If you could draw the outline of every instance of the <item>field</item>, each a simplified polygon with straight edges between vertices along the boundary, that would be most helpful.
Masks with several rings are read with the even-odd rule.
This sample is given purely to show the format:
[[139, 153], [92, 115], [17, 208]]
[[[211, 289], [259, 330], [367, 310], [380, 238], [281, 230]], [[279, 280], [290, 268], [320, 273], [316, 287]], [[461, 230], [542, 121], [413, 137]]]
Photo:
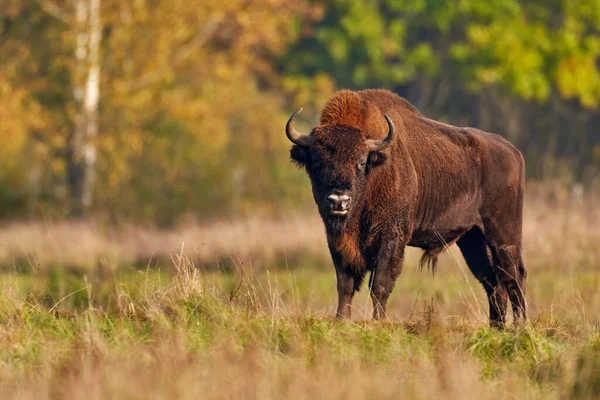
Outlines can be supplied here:
[[499, 331], [487, 328], [487, 306], [483, 291], [453, 247], [441, 259], [436, 276], [417, 268], [419, 252], [412, 249], [389, 304], [389, 321], [371, 322], [371, 305], [366, 287], [357, 295], [351, 323], [332, 319], [336, 299], [335, 280], [318, 217], [311, 213], [268, 219], [252, 217], [201, 225], [192, 224], [167, 231], [127, 226], [112, 228], [98, 224], [43, 222], [11, 224], [0, 228], [0, 263], [2, 274], [0, 309], [0, 398], [346, 398], [517, 398], [521, 399], [596, 398], [600, 395], [600, 317], [600, 198], [564, 190], [530, 187], [525, 216], [524, 257], [529, 273], [527, 293], [530, 321], [523, 327]]

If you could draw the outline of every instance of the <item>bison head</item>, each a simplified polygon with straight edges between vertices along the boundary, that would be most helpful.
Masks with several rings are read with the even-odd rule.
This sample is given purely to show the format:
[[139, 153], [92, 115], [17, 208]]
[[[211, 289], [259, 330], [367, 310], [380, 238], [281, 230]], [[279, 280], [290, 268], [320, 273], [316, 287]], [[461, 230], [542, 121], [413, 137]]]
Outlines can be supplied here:
[[329, 229], [341, 229], [348, 217], [362, 208], [365, 190], [372, 170], [386, 161], [387, 157], [382, 151], [388, 147], [393, 142], [395, 135], [395, 128], [390, 118], [385, 115], [389, 129], [387, 136], [383, 139], [367, 139], [365, 133], [356, 128], [343, 125], [322, 125], [314, 128], [310, 135], [303, 135], [294, 130], [294, 119], [302, 109], [298, 109], [290, 118], [286, 126], [287, 137], [295, 144], [290, 151], [292, 160], [299, 166], [305, 168], [311, 181], [314, 198], [323, 219]]

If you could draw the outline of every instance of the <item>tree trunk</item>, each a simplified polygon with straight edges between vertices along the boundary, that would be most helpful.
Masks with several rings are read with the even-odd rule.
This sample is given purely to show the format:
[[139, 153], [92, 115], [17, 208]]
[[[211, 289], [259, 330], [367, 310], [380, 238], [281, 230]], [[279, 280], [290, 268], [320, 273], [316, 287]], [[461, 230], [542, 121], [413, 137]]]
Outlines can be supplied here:
[[68, 180], [70, 192], [70, 213], [72, 217], [84, 217], [88, 213], [93, 201], [96, 158], [96, 137], [98, 133], [98, 113], [100, 74], [100, 45], [102, 30], [100, 18], [100, 0], [75, 0], [76, 23], [76, 42], [75, 55], [76, 63], [73, 80], [74, 84], [74, 97], [76, 105], [76, 113], [74, 131], [70, 137], [68, 153]]

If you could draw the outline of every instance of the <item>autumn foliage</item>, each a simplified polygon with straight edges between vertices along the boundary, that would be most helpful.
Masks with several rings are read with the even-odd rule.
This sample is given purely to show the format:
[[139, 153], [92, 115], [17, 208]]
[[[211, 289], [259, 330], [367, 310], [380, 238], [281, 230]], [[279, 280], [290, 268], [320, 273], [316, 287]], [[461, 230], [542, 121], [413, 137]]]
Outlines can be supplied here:
[[[395, 91], [417, 105], [426, 115], [458, 125], [472, 125], [505, 135], [525, 153], [530, 177], [592, 182], [600, 165], [600, 138], [595, 129], [599, 124], [600, 74], [596, 66], [600, 52], [600, 6], [593, 1], [559, 2], [510, 0], [441, 2], [432, 0], [327, 2], [279, 0], [223, 1], [144, 0], [132, 1], [100, 0], [99, 99], [97, 106], [97, 135], [84, 140], [83, 149], [95, 151], [91, 207], [84, 212], [102, 218], [170, 224], [189, 217], [199, 219], [300, 208], [311, 204], [307, 180], [289, 164], [283, 126], [292, 109], [303, 105], [307, 110], [302, 118], [308, 128], [327, 98], [338, 88], [382, 87]], [[72, 214], [77, 176], [71, 172], [79, 150], [76, 138], [89, 81], [91, 29], [90, 0], [7, 0], [0, 4], [0, 212], [1, 218], [62, 217]], [[89, 11], [78, 20], [78, 5]]]

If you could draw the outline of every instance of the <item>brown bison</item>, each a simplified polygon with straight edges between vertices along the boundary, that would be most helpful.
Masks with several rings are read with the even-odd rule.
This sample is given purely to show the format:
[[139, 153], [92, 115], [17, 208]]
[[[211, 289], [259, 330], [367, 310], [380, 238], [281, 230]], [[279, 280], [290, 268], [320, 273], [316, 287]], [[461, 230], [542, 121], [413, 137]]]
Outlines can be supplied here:
[[350, 317], [352, 296], [361, 286], [367, 271], [371, 271], [369, 286], [374, 306], [373, 318], [385, 317], [388, 298], [402, 269], [406, 245], [424, 249], [421, 265], [429, 264], [434, 273], [438, 255], [451, 244], [457, 244], [472, 272], [485, 288], [489, 301], [490, 325], [502, 327], [505, 323], [508, 299], [511, 304], [515, 321], [524, 321], [526, 317], [525, 289], [526, 271], [521, 257], [522, 223], [525, 171], [523, 155], [503, 137], [471, 128], [456, 127], [428, 119], [405, 99], [385, 90], [365, 90], [360, 92], [342, 91], [333, 96], [322, 111], [319, 125], [308, 135], [303, 135], [294, 130], [294, 120], [301, 109], [292, 115], [286, 126], [287, 137], [295, 144], [290, 151], [293, 162], [306, 169], [311, 182], [314, 198], [325, 226], [329, 248], [335, 266], [339, 299], [337, 317]]

